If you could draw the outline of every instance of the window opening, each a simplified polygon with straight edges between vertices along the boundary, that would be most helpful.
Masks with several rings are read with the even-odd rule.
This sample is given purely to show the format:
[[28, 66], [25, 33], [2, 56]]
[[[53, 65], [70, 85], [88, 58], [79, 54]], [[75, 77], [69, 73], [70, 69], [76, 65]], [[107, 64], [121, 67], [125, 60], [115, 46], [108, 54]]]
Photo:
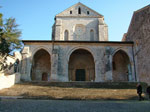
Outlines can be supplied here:
[[78, 14], [81, 14], [81, 8], [79, 6], [78, 10]]
[[64, 40], [68, 40], [69, 34], [68, 30], [65, 30], [64, 35]]
[[72, 14], [72, 11], [70, 11], [70, 14]]
[[88, 16], [89, 15], [89, 11], [87, 11]]
[[90, 32], [90, 40], [93, 41], [94, 39], [94, 32], [93, 28]]

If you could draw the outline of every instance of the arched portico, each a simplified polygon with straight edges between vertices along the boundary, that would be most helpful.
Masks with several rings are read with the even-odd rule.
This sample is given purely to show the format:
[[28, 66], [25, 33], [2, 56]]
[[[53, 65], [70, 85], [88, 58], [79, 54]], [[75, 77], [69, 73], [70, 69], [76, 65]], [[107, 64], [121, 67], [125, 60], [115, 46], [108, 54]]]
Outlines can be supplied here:
[[113, 72], [113, 81], [130, 81], [131, 79], [132, 74], [131, 65], [129, 57], [126, 52], [122, 50], [117, 50], [119, 51], [115, 52], [114, 56], [113, 54], [113, 59], [112, 64], [113, 70], [112, 74]]
[[32, 65], [31, 76], [31, 80], [36, 81], [48, 81], [50, 77], [51, 71], [51, 57], [49, 53], [44, 49], [39, 49], [34, 55], [32, 61]]
[[95, 80], [95, 66], [94, 59], [91, 53], [88, 51], [84, 49], [78, 49], [74, 51], [73, 51], [71, 55], [70, 56], [69, 61], [69, 65], [68, 70], [69, 68], [68, 72], [69, 70], [69, 80], [72, 81], [91, 81]]

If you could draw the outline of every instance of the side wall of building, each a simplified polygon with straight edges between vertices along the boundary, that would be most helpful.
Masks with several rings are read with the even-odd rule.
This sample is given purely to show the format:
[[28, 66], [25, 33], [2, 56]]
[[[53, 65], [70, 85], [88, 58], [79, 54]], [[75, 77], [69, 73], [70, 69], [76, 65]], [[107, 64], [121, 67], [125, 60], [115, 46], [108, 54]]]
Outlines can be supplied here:
[[147, 6], [135, 12], [134, 13], [131, 21], [130, 26], [127, 33], [126, 40], [127, 41], [134, 41], [134, 49], [136, 64], [137, 75], [138, 81], [146, 82], [150, 84], [150, 72], [149, 74], [150, 66], [149, 67], [150, 59], [150, 27], [150, 6]]

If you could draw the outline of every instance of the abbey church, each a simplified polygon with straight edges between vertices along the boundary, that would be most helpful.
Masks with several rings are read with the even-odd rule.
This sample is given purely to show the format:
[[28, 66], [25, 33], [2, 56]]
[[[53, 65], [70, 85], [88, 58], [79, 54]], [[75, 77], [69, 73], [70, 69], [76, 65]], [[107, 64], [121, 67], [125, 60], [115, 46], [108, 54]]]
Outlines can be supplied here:
[[[118, 42], [114, 41], [108, 41], [108, 27], [104, 20], [104, 16], [95, 11], [90, 8], [79, 2], [55, 16], [55, 22], [52, 28], [52, 40], [23, 40], [24, 45], [24, 49], [22, 50], [21, 73], [21, 79], [25, 81], [56, 81], [60, 82], [79, 81], [102, 82], [132, 82], [139, 81], [150, 82], [150, 76], [145, 69], [149, 70], [148, 63], [150, 59], [142, 59], [140, 52], [150, 55], [149, 51], [137, 51], [146, 43], [140, 44], [142, 43], [139, 36], [139, 32], [136, 33], [137, 29], [142, 27], [140, 26], [136, 26], [136, 18], [140, 18], [137, 24], [140, 25], [139, 23], [141, 21], [140, 16], [144, 16], [147, 14], [150, 14], [150, 5], [144, 8], [135, 12], [134, 13], [129, 29], [122, 41]], [[148, 22], [149, 24], [145, 23], [142, 28], [143, 33], [145, 28], [150, 29], [150, 16], [146, 16], [149, 19], [144, 22]], [[150, 38], [150, 34], [143, 34], [146, 35], [147, 41], [146, 40], [143, 42], [148, 42], [148, 38]], [[140, 63], [141, 59], [144, 62], [145, 60], [147, 65]], [[147, 13], [142, 14], [143, 10]], [[144, 27], [145, 24], [148, 27]]]

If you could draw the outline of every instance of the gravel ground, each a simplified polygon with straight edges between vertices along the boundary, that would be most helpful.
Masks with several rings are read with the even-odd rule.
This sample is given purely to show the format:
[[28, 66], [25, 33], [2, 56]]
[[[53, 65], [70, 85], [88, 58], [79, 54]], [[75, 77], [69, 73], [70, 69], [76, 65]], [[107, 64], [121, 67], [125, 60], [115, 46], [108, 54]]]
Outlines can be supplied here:
[[72, 100], [38, 100], [20, 99], [1, 99], [0, 102], [0, 112], [150, 112], [150, 101], [112, 101], [94, 101], [86, 100], [88, 101]]

